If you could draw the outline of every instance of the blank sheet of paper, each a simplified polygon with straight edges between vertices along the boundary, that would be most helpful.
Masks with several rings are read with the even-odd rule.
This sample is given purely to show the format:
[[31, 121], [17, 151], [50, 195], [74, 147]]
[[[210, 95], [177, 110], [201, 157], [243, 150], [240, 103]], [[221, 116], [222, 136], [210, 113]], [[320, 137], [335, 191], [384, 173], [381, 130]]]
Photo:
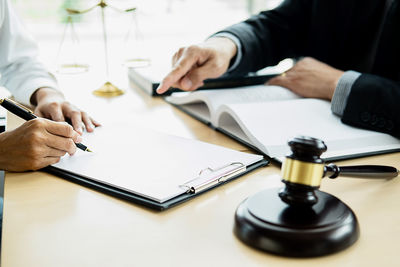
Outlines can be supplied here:
[[179, 186], [199, 176], [199, 172], [207, 168], [217, 169], [233, 162], [240, 162], [247, 166], [261, 160], [262, 156], [240, 152], [233, 150], [199, 141], [170, 135], [136, 127], [129, 123], [116, 123], [102, 126], [96, 129], [94, 133], [85, 133], [82, 142], [95, 152], [91, 153], [79, 150], [72, 156], [64, 156], [61, 161], [53, 166], [72, 172], [81, 176], [115, 186], [161, 203], [185, 192], [186, 191]]

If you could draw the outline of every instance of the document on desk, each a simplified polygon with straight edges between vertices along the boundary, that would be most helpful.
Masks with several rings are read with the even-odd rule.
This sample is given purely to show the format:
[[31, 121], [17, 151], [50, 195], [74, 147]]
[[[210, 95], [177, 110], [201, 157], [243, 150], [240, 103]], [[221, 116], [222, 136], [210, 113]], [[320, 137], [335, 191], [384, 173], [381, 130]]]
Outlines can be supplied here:
[[241, 152], [195, 140], [170, 135], [147, 129], [142, 129], [128, 123], [115, 123], [97, 128], [93, 133], [85, 133], [83, 137], [83, 143], [91, 149], [93, 153], [77, 150], [74, 156], [64, 156], [59, 163], [54, 164], [51, 168], [65, 174], [80, 178], [90, 182], [94, 182], [101, 187], [105, 186], [124, 193], [133, 195], [137, 198], [147, 200], [154, 204], [168, 202], [181, 195], [193, 195], [218, 185], [230, 179], [241, 175], [257, 167], [267, 165], [263, 156]]
[[209, 90], [174, 93], [165, 100], [198, 120], [248, 146], [253, 148], [270, 157], [282, 161], [291, 150], [286, 141], [295, 136], [300, 135], [311, 136], [323, 140], [329, 149], [322, 154], [322, 158], [329, 161], [400, 151], [400, 140], [388, 134], [354, 127], [343, 123], [339, 117], [332, 113], [330, 101], [310, 98], [302, 98], [284, 87], [265, 85], [258, 85], [222, 90]]

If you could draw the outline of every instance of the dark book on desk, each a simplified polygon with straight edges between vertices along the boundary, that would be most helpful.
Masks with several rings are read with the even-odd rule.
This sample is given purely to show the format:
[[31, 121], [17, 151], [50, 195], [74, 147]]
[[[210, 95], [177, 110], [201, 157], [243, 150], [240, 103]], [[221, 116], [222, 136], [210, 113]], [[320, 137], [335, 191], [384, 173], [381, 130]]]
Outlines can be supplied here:
[[[150, 95], [155, 96], [160, 96], [155, 92], [161, 80], [167, 73], [165, 70], [160, 70], [161, 67], [151, 66], [147, 66], [143, 67], [135, 67], [128, 68], [129, 81]], [[230, 88], [251, 85], [263, 84], [269, 79], [278, 73], [263, 74], [255, 73], [251, 73], [241, 76], [225, 76], [215, 79], [209, 79], [204, 81], [204, 86], [197, 90], [208, 89], [213, 89]], [[181, 90], [178, 89], [171, 89], [162, 95], [167, 95]]]
[[280, 160], [290, 152], [287, 142], [292, 136], [304, 135], [318, 138], [324, 140], [328, 147], [328, 151], [323, 154], [327, 161], [400, 151], [400, 140], [387, 134], [356, 128], [343, 124], [338, 116], [331, 113], [330, 102], [318, 99], [302, 98], [288, 90], [277, 86], [258, 85], [245, 87], [240, 89], [210, 90], [174, 93], [170, 96], [166, 97], [166, 101], [213, 128], [224, 133], [246, 145], [272, 158]]

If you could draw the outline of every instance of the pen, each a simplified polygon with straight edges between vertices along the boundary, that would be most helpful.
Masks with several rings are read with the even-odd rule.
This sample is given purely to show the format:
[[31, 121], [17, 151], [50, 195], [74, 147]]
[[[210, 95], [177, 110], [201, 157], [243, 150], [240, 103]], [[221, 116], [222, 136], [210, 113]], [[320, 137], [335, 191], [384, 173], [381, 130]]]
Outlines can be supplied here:
[[[37, 116], [31, 111], [23, 107], [11, 100], [5, 98], [1, 98], [3, 99], [0, 99], [0, 105], [2, 106], [9, 111], [19, 117], [25, 120], [31, 120], [37, 118]], [[89, 148], [84, 145], [80, 143], [76, 143], [76, 146], [83, 151], [92, 152]]]

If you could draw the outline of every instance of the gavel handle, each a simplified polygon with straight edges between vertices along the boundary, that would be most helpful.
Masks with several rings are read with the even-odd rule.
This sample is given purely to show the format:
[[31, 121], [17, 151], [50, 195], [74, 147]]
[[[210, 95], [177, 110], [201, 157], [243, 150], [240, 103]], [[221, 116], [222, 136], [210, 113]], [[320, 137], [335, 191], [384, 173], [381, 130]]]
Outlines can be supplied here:
[[340, 175], [361, 178], [370, 178], [374, 179], [385, 178], [393, 178], [398, 176], [399, 171], [395, 167], [378, 165], [369, 165], [347, 166], [338, 166], [334, 164], [329, 164], [324, 167], [324, 176], [327, 176], [332, 179], [336, 178]]

